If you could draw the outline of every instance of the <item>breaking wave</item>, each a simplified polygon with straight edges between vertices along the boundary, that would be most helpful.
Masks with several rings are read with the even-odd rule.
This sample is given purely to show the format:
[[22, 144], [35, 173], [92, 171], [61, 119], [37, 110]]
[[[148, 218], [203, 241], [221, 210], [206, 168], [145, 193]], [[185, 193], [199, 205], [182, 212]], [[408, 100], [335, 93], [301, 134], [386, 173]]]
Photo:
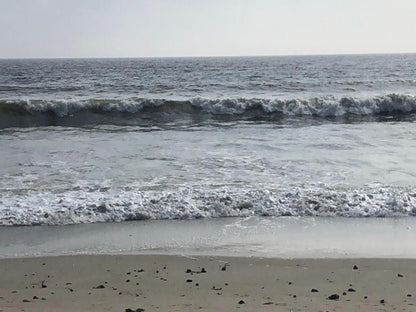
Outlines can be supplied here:
[[263, 99], [259, 98], [213, 99], [195, 98], [181, 101], [160, 99], [142, 99], [138, 98], [120, 99], [103, 99], [65, 100], [0, 100], [0, 128], [27, 126], [69, 125], [109, 124], [124, 125], [139, 125], [144, 122], [149, 121], [163, 123], [189, 118], [207, 119], [258, 120], [271, 120], [284, 118], [288, 116], [304, 116], [325, 118], [378, 116], [389, 115], [407, 115], [416, 113], [416, 96], [395, 94], [366, 98], [340, 97], [331, 96], [317, 97], [306, 99]]
[[78, 188], [57, 194], [45, 192], [39, 193], [13, 194], [13, 192], [5, 193], [0, 202], [0, 225], [6, 226], [19, 225], [57, 225], [100, 222], [117, 222], [133, 220], [158, 219], [190, 219], [224, 217], [269, 216], [308, 216], [373, 217], [395, 217], [416, 216], [416, 192], [413, 188], [385, 186], [381, 185], [366, 188], [345, 190], [329, 188], [319, 189], [310, 189], [299, 187], [283, 190], [252, 189], [248, 190], [229, 188], [208, 189], [192, 187], [183, 187], [179, 189], [168, 191], [136, 191], [128, 189], [82, 189]]

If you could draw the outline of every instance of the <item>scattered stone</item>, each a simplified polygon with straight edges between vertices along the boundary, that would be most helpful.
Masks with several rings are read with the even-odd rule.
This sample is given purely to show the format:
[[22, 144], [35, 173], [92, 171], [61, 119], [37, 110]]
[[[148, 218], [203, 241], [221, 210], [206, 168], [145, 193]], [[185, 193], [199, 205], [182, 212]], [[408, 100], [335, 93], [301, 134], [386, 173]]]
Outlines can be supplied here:
[[195, 286], [199, 286], [199, 283], [196, 283]]
[[399, 274], [396, 275], [399, 277], [403, 277], [403, 275], [399, 273]]
[[33, 296], [33, 300], [35, 300], [39, 299], [37, 296]]
[[190, 279], [187, 279], [186, 282], [188, 283], [190, 283], [194, 280]]
[[266, 302], [262, 304], [264, 305], [271, 305], [275, 303], [268, 301], [270, 302]]
[[353, 270], [358, 270], [358, 266], [356, 265], [354, 265], [353, 268]]
[[144, 272], [144, 269], [138, 269], [137, 272], [139, 273]]
[[293, 298], [297, 298], [297, 296], [295, 295], [293, 295]]
[[221, 271], [226, 271], [227, 264], [224, 264], [221, 269]]
[[22, 302], [29, 303], [27, 302], [31, 302], [31, 300], [25, 299], [23, 299]]
[[142, 308], [138, 308], [135, 310], [128, 308], [124, 310], [126, 311], [124, 312], [141, 312], [146, 311]]
[[407, 294], [407, 297], [412, 297], [412, 295], [411, 294]]
[[357, 291], [353, 288], [350, 288], [349, 287], [348, 292], [355, 292]]
[[342, 295], [344, 295], [344, 296], [348, 294], [345, 292], [343, 292]]
[[213, 285], [211, 289], [217, 291], [219, 291], [223, 289], [221, 288], [217, 288], [214, 286]]
[[42, 297], [41, 300], [46, 300], [46, 298], [44, 297]]
[[128, 279], [127, 278], [126, 283], [129, 283], [130, 281], [130, 279]]
[[167, 267], [165, 266], [163, 268], [165, 271]]
[[333, 294], [329, 296], [328, 299], [331, 300], [339, 300], [339, 295], [337, 294]]
[[43, 288], [47, 288], [46, 282], [44, 281], [41, 282], [41, 287]]
[[239, 304], [242, 305], [240, 304], [245, 304], [245, 301], [241, 300], [237, 303]]
[[366, 296], [364, 296], [364, 299], [368, 299], [368, 297]]
[[319, 292], [320, 291], [314, 288], [312, 288], [311, 291], [312, 292], [317, 293], [315, 292]]
[[127, 272], [126, 275], [131, 275], [131, 272]]
[[188, 268], [186, 271], [186, 273], [192, 273], [192, 270]]
[[102, 285], [99, 285], [95, 287], [92, 288], [94, 289], [104, 289], [105, 287], [105, 286], [101, 284]]
[[64, 285], [72, 285], [72, 283], [71, 282], [68, 282]]
[[385, 302], [384, 298], [383, 300], [382, 298], [380, 301], [381, 304], [384, 304]]
[[200, 274], [201, 273], [206, 273], [206, 272], [205, 268], [201, 268]]

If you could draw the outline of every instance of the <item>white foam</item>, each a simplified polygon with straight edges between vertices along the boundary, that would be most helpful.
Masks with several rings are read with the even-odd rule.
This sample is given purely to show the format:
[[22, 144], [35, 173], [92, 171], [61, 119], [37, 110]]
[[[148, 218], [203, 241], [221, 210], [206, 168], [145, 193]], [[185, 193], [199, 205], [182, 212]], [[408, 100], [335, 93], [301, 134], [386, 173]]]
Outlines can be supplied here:
[[416, 192], [411, 188], [380, 186], [351, 190], [333, 189], [326, 187], [312, 189], [300, 188], [277, 190], [247, 190], [232, 188], [207, 189], [189, 186], [174, 190], [156, 191], [146, 191], [115, 189], [104, 190], [76, 189], [58, 194], [49, 193], [29, 192], [25, 194], [14, 194], [10, 192], [3, 195], [0, 204], [0, 225], [38, 225], [42, 224], [55, 225], [100, 222], [117, 222], [129, 220], [154, 219], [190, 219], [224, 217], [269, 216], [325, 216], [360, 217], [385, 217], [412, 216], [416, 215]]

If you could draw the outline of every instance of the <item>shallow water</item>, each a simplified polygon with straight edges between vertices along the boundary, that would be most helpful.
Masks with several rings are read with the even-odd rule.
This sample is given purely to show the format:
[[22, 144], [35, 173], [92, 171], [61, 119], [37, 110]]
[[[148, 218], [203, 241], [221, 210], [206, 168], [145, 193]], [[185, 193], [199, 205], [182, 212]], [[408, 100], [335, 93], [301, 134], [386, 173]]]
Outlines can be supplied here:
[[275, 218], [250, 217], [246, 218], [225, 218], [194, 220], [154, 220], [117, 223], [84, 224], [65, 226], [17, 227], [0, 227], [0, 257], [45, 256], [84, 254], [149, 254], [204, 255], [272, 257], [281, 258], [416, 258], [416, 251], [414, 247], [416, 222], [416, 218], [345, 218], [283, 217]]

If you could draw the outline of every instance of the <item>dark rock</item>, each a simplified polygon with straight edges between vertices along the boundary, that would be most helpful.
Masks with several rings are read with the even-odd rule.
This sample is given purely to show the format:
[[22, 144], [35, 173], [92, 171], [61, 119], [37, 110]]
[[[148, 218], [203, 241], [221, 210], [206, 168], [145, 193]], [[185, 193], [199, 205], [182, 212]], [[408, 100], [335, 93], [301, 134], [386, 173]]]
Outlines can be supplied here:
[[129, 283], [131, 281], [128, 279], [127, 278], [126, 283]]
[[224, 264], [224, 266], [222, 266], [221, 271], [226, 271], [227, 264]]
[[356, 265], [354, 265], [353, 268], [353, 270], [358, 270], [358, 266]]
[[345, 292], [343, 292], [342, 295], [344, 295], [344, 296], [348, 294]]
[[200, 274], [201, 273], [206, 273], [206, 272], [205, 268], [201, 268]]
[[312, 288], [311, 291], [312, 292], [317, 293], [315, 292], [319, 292], [320, 291], [314, 288]]
[[131, 275], [131, 272], [127, 272], [126, 275]]
[[42, 297], [41, 300], [46, 300], [46, 298], [44, 297]]
[[275, 303], [272, 302], [267, 302], [263, 303], [263, 305], [271, 305]]
[[350, 288], [349, 287], [348, 292], [355, 292], [357, 291], [353, 288]]
[[295, 295], [293, 295], [293, 298], [297, 298], [297, 296]]
[[380, 301], [381, 304], [384, 304], [385, 302], [384, 298], [383, 300], [382, 298]]
[[22, 302], [29, 303], [27, 302], [31, 302], [31, 300], [25, 299], [23, 299]]
[[186, 271], [186, 273], [192, 273], [192, 270], [188, 268]]
[[293, 284], [291, 283], [293, 282], [288, 282], [289, 285]]
[[397, 274], [398, 277], [403, 277], [403, 275], [401, 274]]
[[187, 279], [186, 282], [188, 283], [190, 283], [194, 280], [190, 279]]
[[364, 295], [364, 299], [367, 299], [369, 297], [365, 296]]
[[124, 310], [126, 311], [124, 312], [141, 312], [146, 311], [142, 308], [138, 308], [135, 310], [128, 308]]
[[41, 286], [43, 288], [47, 288], [46, 282], [44, 281], [42, 281]]
[[331, 300], [339, 300], [339, 295], [337, 294], [333, 294], [329, 296], [328, 299]]
[[407, 297], [412, 297], [412, 295], [411, 294], [407, 294]]
[[40, 299], [36, 296], [33, 296], [33, 300]]
[[196, 283], [195, 286], [199, 286], [199, 283]]
[[137, 272], [139, 273], [144, 272], [144, 269], [138, 269]]
[[101, 284], [102, 285], [99, 285], [95, 287], [92, 288], [94, 289], [104, 289], [105, 287], [105, 286]]
[[245, 301], [241, 300], [237, 303], [239, 304], [242, 305], [240, 304], [245, 304]]

